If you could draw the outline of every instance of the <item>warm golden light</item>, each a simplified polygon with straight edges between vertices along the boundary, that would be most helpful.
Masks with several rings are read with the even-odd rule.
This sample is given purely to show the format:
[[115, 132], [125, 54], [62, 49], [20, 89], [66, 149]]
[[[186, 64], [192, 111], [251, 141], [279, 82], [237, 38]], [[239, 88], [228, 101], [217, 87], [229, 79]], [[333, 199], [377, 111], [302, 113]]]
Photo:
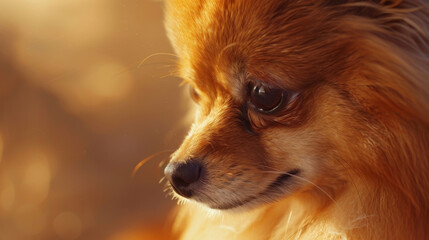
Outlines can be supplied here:
[[75, 109], [92, 109], [121, 100], [132, 90], [133, 84], [133, 80], [130, 75], [123, 66], [120, 65], [111, 61], [105, 61], [97, 64], [88, 69], [83, 69], [82, 75], [77, 77], [74, 81], [69, 83], [69, 87], [65, 89], [66, 102]]
[[26, 159], [27, 164], [25, 166], [24, 174], [22, 179], [23, 189], [22, 189], [25, 195], [32, 205], [36, 205], [41, 203], [45, 200], [49, 193], [50, 185], [50, 180], [51, 174], [49, 164], [49, 160], [46, 155], [42, 152], [38, 152], [28, 151], [24, 156]]
[[133, 170], [140, 160], [157, 152], [173, 148], [183, 135], [183, 126], [178, 127], [181, 118], [179, 80], [168, 76], [173, 66], [173, 55], [164, 32], [162, 11], [163, 3], [150, 0], [112, 0], [98, 1], [76, 0], [0, 0], [0, 125], [0, 239], [44, 240], [55, 239], [108, 239], [133, 225], [138, 229], [147, 222], [162, 220], [173, 203], [167, 199], [158, 182], [162, 176], [158, 158], [146, 163], [130, 181]]
[[53, 222], [53, 226], [55, 231], [60, 238], [63, 239], [77, 239], [80, 235], [82, 230], [82, 226], [80, 218], [75, 214], [71, 212], [62, 212], [56, 216]]
[[46, 218], [46, 214], [40, 209], [26, 206], [22, 206], [17, 212], [14, 219], [15, 225], [19, 230], [19, 232], [25, 236], [33, 236], [41, 233], [47, 226]]
[[3, 176], [0, 183], [0, 207], [1, 211], [6, 212], [7, 212], [11, 211], [14, 204], [16, 195], [15, 190], [13, 183], [8, 176]]
[[4, 144], [2, 136], [0, 134], [0, 163], [1, 163], [3, 156]]

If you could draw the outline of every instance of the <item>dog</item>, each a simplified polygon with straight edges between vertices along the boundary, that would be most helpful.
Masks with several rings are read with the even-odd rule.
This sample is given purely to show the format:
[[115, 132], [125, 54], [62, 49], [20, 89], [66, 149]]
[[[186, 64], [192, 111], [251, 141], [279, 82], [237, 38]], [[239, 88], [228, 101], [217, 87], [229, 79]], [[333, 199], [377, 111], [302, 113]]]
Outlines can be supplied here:
[[174, 225], [176, 239], [244, 239], [248, 240], [315, 239], [429, 239], [429, 13], [428, 2], [424, 0], [199, 0], [168, 0], [166, 4], [166, 30], [179, 59], [177, 72], [191, 88], [191, 95], [197, 105], [194, 121], [182, 144], [173, 154], [164, 171], [173, 194], [180, 202]]

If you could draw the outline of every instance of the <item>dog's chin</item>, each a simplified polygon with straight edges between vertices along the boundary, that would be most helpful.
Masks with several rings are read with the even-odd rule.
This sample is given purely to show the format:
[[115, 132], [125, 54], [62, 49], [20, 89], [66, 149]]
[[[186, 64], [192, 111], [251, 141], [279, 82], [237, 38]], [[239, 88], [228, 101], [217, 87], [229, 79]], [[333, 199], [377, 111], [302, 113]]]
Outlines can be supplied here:
[[[292, 194], [299, 186], [299, 182], [297, 178], [302, 170], [296, 169], [288, 172], [280, 175], [270, 184], [262, 191], [251, 195], [242, 199], [236, 200], [229, 202], [222, 201], [222, 203], [217, 202], [213, 201], [209, 201], [199, 200], [197, 197], [191, 199], [205, 206], [215, 210], [236, 211], [246, 210], [259, 207], [260, 206], [268, 203], [277, 201], [286, 197]], [[236, 191], [242, 191], [242, 189]]]

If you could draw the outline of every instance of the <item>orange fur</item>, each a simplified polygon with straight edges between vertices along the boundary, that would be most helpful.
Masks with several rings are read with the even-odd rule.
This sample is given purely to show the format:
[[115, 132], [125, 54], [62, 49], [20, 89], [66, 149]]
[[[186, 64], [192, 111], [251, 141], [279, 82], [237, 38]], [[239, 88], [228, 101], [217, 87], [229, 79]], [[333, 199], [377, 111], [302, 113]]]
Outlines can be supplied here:
[[[175, 50], [181, 59], [179, 69], [180, 75], [195, 89], [198, 106], [195, 122], [181, 147], [173, 154], [171, 162], [185, 162], [192, 158], [200, 159], [207, 170], [203, 185], [190, 201], [178, 196], [184, 203], [180, 208], [175, 225], [176, 232], [184, 239], [271, 239], [428, 239], [429, 233], [429, 9], [425, 0], [386, 1], [354, 0], [170, 0], [167, 4], [166, 26]], [[247, 108], [246, 84], [254, 81], [261, 82], [297, 93], [292, 102], [274, 114], [262, 114]], [[292, 169], [300, 169], [299, 173], [291, 177], [288, 187], [274, 194], [264, 191], [278, 176]]]

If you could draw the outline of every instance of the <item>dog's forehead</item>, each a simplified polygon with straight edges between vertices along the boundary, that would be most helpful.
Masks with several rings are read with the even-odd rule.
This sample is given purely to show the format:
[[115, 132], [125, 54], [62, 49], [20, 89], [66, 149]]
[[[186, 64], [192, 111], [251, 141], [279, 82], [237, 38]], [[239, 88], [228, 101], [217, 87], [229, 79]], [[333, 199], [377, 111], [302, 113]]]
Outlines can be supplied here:
[[205, 92], [212, 92], [219, 89], [229, 89], [231, 84], [235, 84], [239, 81], [231, 81], [237, 79], [241, 62], [237, 54], [230, 54], [230, 50], [239, 45], [234, 41], [234, 37], [239, 31], [231, 32], [228, 28], [234, 24], [232, 16], [227, 16], [223, 13], [226, 9], [222, 8], [222, 1], [184, 1], [174, 0], [169, 2], [167, 10], [167, 19], [166, 23], [168, 31], [174, 47], [180, 58], [180, 75], [188, 82]]
[[[327, 27], [322, 20], [315, 19], [321, 13], [315, 14], [314, 7], [309, 4], [310, 0], [302, 1], [210, 0], [203, 1], [187, 0], [170, 0], [167, 5], [166, 24], [170, 38], [176, 51], [180, 57], [180, 73], [183, 78], [206, 93], [224, 91], [235, 91], [240, 88], [248, 76], [286, 88], [298, 88], [308, 80], [316, 77], [308, 62], [313, 61], [316, 65], [320, 62], [319, 69], [323, 69], [323, 64], [329, 65], [324, 59], [313, 59], [318, 56], [327, 56], [331, 53], [321, 53], [316, 56], [318, 49], [330, 49], [325, 47], [323, 32], [318, 29]], [[302, 82], [293, 81], [297, 79]]]
[[[228, 89], [239, 83], [246, 71], [246, 67], [252, 59], [250, 55], [254, 55], [249, 49], [256, 52], [259, 49], [254, 45], [259, 35], [263, 34], [264, 24], [259, 23], [261, 20], [257, 12], [258, 8], [249, 3], [245, 4], [239, 1], [224, 1], [220, 0], [200, 1], [191, 1], [173, 0], [168, 3], [166, 25], [174, 47], [181, 59], [180, 68], [180, 73], [185, 80], [191, 82], [199, 87], [210, 91], [214, 89], [221, 88]], [[245, 14], [239, 14], [243, 12], [248, 12]]]

